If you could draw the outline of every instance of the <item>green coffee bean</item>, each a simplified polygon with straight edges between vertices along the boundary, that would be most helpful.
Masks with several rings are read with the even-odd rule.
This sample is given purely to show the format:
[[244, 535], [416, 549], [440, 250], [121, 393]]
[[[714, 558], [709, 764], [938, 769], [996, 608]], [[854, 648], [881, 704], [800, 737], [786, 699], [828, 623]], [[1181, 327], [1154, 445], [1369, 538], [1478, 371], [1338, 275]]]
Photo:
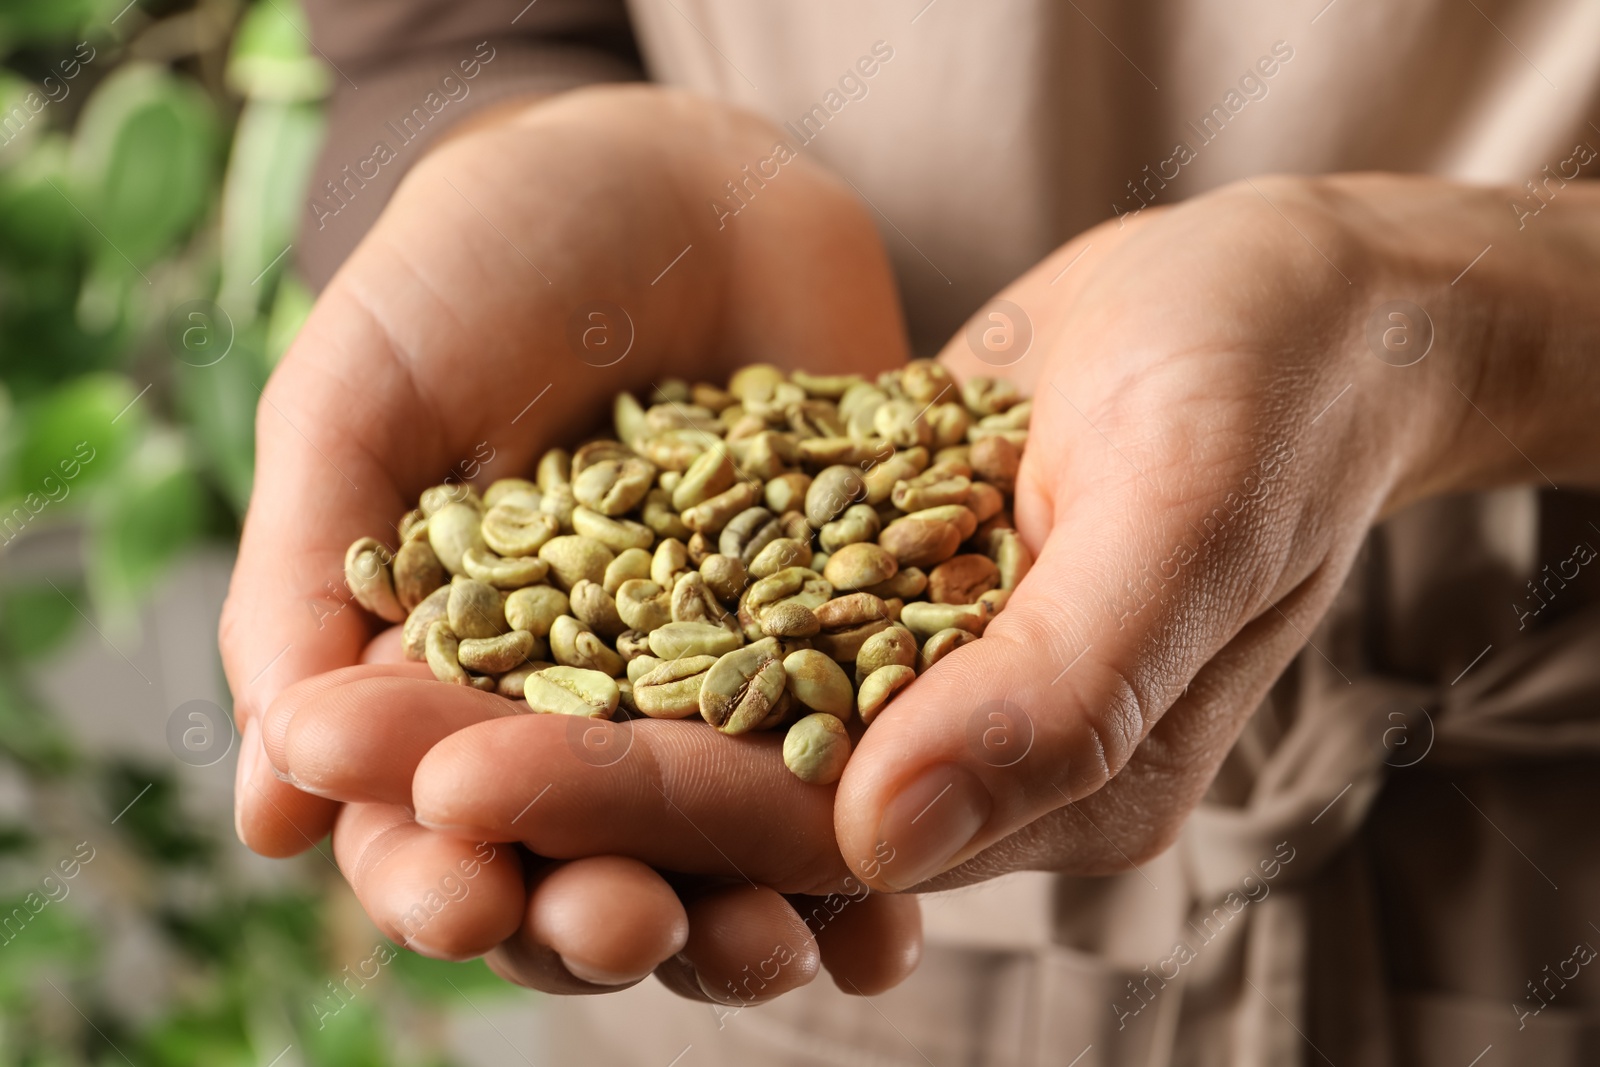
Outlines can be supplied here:
[[916, 672], [909, 666], [894, 664], [877, 668], [862, 681], [857, 696], [857, 709], [863, 722], [869, 725], [896, 694], [916, 679]]
[[839, 779], [849, 758], [851, 747], [848, 734], [839, 718], [827, 713], [815, 713], [801, 719], [789, 728], [783, 744], [783, 756], [786, 767], [798, 777], [810, 784], [823, 785], [832, 784]]

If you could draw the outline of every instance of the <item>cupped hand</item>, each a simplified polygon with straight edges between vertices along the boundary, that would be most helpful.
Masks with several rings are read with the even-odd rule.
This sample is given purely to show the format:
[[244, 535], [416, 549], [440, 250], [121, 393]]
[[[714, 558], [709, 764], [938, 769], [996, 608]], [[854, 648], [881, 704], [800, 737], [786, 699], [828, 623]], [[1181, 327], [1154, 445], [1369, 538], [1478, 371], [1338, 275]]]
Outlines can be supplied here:
[[[302, 790], [274, 770], [262, 742], [267, 708], [360, 678], [417, 676], [393, 660], [392, 637], [364, 655], [376, 627], [342, 586], [343, 551], [358, 536], [393, 541], [393, 524], [423, 487], [449, 479], [479, 481], [526, 473], [543, 450], [597, 430], [619, 389], [645, 396], [665, 377], [720, 381], [737, 365], [757, 359], [826, 371], [885, 367], [905, 359], [903, 331], [887, 263], [869, 220], [848, 190], [802, 159], [763, 189], [759, 203], [722, 225], [710, 203], [747, 162], [768, 156], [774, 136], [762, 122], [708, 101], [648, 88], [586, 90], [535, 104], [457, 137], [417, 164], [375, 226], [328, 287], [263, 394], [257, 417], [258, 473], [221, 629], [221, 646], [242, 735], [235, 819], [241, 839], [257, 852], [282, 857], [308, 849], [332, 830], [337, 861], [380, 928], [422, 952], [458, 959], [501, 945], [495, 966], [548, 988], [594, 989], [636, 979], [669, 958], [688, 959], [716, 981], [730, 948], [696, 933], [693, 917], [729, 908], [731, 928], [762, 929], [761, 915], [791, 922], [796, 912], [771, 888], [677, 890], [638, 862], [585, 853], [585, 863], [531, 865], [515, 849], [484, 846], [419, 826], [402, 799], [368, 795], [342, 808], [331, 789]], [[602, 937], [617, 899], [634, 902], [632, 930]], [[400, 759], [401, 730], [367, 737], [375, 758]], [[814, 974], [819, 947], [804, 950]], [[466, 885], [459, 900], [440, 886]]]

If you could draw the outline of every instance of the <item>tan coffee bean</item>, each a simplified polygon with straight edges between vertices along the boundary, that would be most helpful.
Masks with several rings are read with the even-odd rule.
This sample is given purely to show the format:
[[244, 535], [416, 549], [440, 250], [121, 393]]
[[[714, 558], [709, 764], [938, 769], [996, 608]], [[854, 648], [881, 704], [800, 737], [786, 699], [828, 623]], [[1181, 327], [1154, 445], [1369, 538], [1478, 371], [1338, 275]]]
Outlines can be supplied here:
[[758, 488], [752, 482], [740, 481], [728, 489], [683, 512], [680, 517], [684, 525], [695, 532], [708, 535], [718, 533], [734, 516], [750, 507], [760, 495]]
[[647, 422], [645, 410], [632, 393], [625, 390], [618, 392], [613, 399], [612, 418], [613, 428], [619, 440], [630, 444], [647, 432]]
[[643, 524], [628, 519], [608, 517], [580, 505], [573, 511], [572, 524], [577, 535], [589, 538], [615, 553], [632, 548], [646, 549], [654, 544], [655, 536], [652, 530]]
[[536, 585], [513, 591], [507, 595], [503, 609], [506, 619], [512, 628], [528, 631], [538, 638], [546, 638], [556, 618], [570, 613], [570, 602], [567, 595], [549, 585]]
[[958, 465], [964, 468], [963, 472], [970, 480], [972, 472], [969, 460], [970, 446], [966, 444], [959, 444], [937, 449], [933, 456], [933, 464], [945, 464]]
[[969, 604], [974, 602], [984, 593], [999, 586], [1001, 573], [995, 563], [985, 556], [976, 554], [961, 554], [953, 557], [935, 568], [929, 576], [928, 593], [931, 600], [937, 603], [956, 604]]
[[627, 459], [608, 459], [586, 467], [573, 478], [573, 493], [579, 504], [601, 515], [613, 517], [626, 513], [642, 501], [652, 485], [656, 474], [655, 466], [631, 454]]
[[441, 681], [464, 686], [470, 685], [470, 679], [458, 659], [459, 641], [447, 622], [441, 620], [433, 623], [428, 629], [425, 648], [426, 660], [436, 679]]
[[554, 448], [545, 452], [538, 461], [535, 479], [537, 486], [542, 493], [548, 493], [557, 486], [570, 486], [571, 476], [572, 456], [566, 449]]
[[914, 666], [918, 650], [916, 637], [907, 629], [897, 623], [869, 637], [862, 645], [855, 659], [855, 681], [858, 686], [867, 676], [880, 667], [893, 665]]
[[866, 488], [862, 473], [854, 466], [836, 465], [822, 470], [815, 478], [807, 491], [805, 499], [805, 516], [813, 528], [819, 528], [832, 521], [853, 503], [862, 500], [866, 495]]
[[932, 447], [939, 450], [959, 445], [965, 441], [974, 421], [964, 407], [956, 403], [933, 404], [922, 417], [932, 431]]
[[757, 579], [766, 577], [790, 566], [808, 567], [814, 558], [809, 542], [787, 537], [779, 537], [770, 541], [751, 560], [748, 573]]
[[481, 532], [482, 514], [472, 505], [452, 502], [444, 505], [430, 515], [428, 521], [428, 540], [439, 561], [452, 576], [465, 574], [462, 560], [464, 553], [471, 548], [485, 549], [487, 545]]
[[649, 578], [652, 559], [651, 553], [642, 548], [629, 548], [619, 553], [607, 567], [602, 584], [606, 592], [614, 596], [624, 581]]
[[620, 699], [620, 692], [614, 678], [600, 671], [557, 665], [528, 676], [524, 683], [524, 699], [535, 713], [560, 714], [609, 719], [614, 715]]
[[462, 564], [468, 576], [500, 589], [511, 590], [539, 583], [545, 579], [549, 569], [548, 564], [537, 557], [529, 556], [509, 558], [497, 556], [483, 549], [470, 548], [463, 555]]
[[363, 608], [389, 622], [401, 622], [406, 616], [406, 610], [396, 593], [389, 566], [391, 554], [381, 543], [371, 538], [362, 538], [353, 543], [347, 551], [344, 563], [346, 585]]
[[641, 515], [642, 520], [658, 537], [685, 540], [691, 536], [692, 531], [683, 523], [679, 514], [671, 505], [670, 490], [663, 486], [652, 490], [647, 494]]
[[580, 580], [571, 590], [569, 597], [572, 614], [602, 637], [613, 641], [630, 626], [620, 617], [617, 603], [611, 595], [600, 585], [588, 580]]
[[692, 389], [684, 379], [669, 377], [663, 379], [656, 385], [654, 395], [665, 403], [687, 404], [692, 402]]
[[836, 406], [832, 402], [806, 399], [788, 408], [787, 419], [791, 431], [801, 439], [839, 439], [845, 437], [845, 426], [837, 411]]
[[630, 579], [619, 588], [615, 601], [618, 615], [630, 628], [647, 634], [671, 621], [671, 594], [654, 581], [646, 579]]
[[730, 520], [718, 534], [718, 554], [739, 558], [747, 567], [758, 550], [779, 535], [780, 528], [771, 512], [760, 506], [754, 506], [744, 510]]
[[626, 665], [630, 664], [633, 660], [649, 654], [648, 634], [637, 630], [627, 629], [617, 636], [615, 640], [615, 649]]
[[830, 554], [826, 552], [813, 553], [813, 556], [809, 568], [820, 572], [825, 569], [827, 564], [831, 558]]
[[898, 451], [875, 464], [861, 476], [866, 491], [863, 502], [874, 505], [889, 501], [895, 484], [900, 481], [916, 477], [927, 468], [929, 461], [929, 451], [922, 446]]
[[551, 583], [563, 589], [570, 589], [577, 581], [585, 579], [596, 582], [603, 581], [606, 569], [615, 557], [611, 550], [594, 539], [579, 535], [564, 535], [552, 539], [540, 548], [538, 557], [549, 564]]
[[408, 612], [413, 609], [424, 599], [444, 584], [446, 572], [429, 544], [424, 540], [407, 540], [402, 543], [392, 562], [392, 578], [395, 594], [402, 609]]
[[837, 400], [844, 395], [849, 388], [864, 382], [862, 375], [850, 374], [823, 376], [813, 375], [802, 370], [796, 370], [790, 373], [790, 381], [804, 390], [808, 396], [833, 400]]
[[893, 578], [899, 567], [897, 559], [881, 546], [870, 543], [847, 544], [831, 554], [824, 576], [837, 590], [848, 592], [865, 589]]
[[813, 610], [797, 600], [790, 598], [764, 608], [758, 616], [759, 628], [764, 636], [781, 637], [808, 637], [817, 633], [821, 627]]
[[610, 461], [622, 461], [637, 457], [635, 452], [628, 446], [617, 440], [601, 438], [585, 442], [572, 453], [570, 482], [575, 487], [579, 478], [586, 469]]
[[932, 429], [922, 417], [924, 404], [908, 399], [893, 399], [879, 408], [874, 417], [874, 428], [878, 435], [886, 439], [898, 448], [909, 448], [929, 445], [933, 439]]
[[559, 532], [561, 525], [557, 518], [531, 507], [518, 498], [499, 501], [482, 516], [480, 534], [487, 547], [504, 557], [510, 558], [530, 556]]
[[450, 586], [441, 586], [413, 608], [407, 617], [402, 632], [402, 647], [405, 658], [409, 660], [424, 660], [428, 628], [436, 621], [446, 620], [450, 590]]
[[938, 631], [927, 638], [916, 660], [916, 668], [919, 673], [923, 673], [946, 655], [958, 648], [977, 639], [977, 635], [966, 629], [952, 627]]
[[419, 507], [425, 516], [430, 517], [449, 504], [456, 503], [464, 504], [480, 512], [483, 508], [483, 501], [474, 487], [465, 483], [448, 483], [430, 487], [422, 491], [419, 498]]
[[[750, 584], [742, 603], [756, 613], [768, 605], [800, 593], [806, 583], [821, 577], [813, 571], [800, 567], [790, 567]], [[829, 583], [827, 591], [831, 594], [832, 587]]]
[[747, 365], [734, 372], [729, 380], [727, 389], [730, 394], [742, 401], [749, 394], [763, 387], [768, 390], [785, 381], [785, 373], [780, 369], [769, 364], [756, 363]]
[[554, 519], [562, 531], [571, 529], [572, 514], [577, 506], [576, 498], [570, 484], [559, 484], [543, 492], [539, 510]]
[[779, 514], [793, 510], [803, 510], [805, 496], [812, 482], [811, 476], [800, 472], [792, 472], [779, 475], [766, 483], [763, 493], [765, 505], [773, 512]]
[[549, 639], [552, 658], [560, 665], [597, 671], [611, 677], [622, 676], [625, 672], [625, 665], [620, 655], [612, 648], [606, 645], [587, 625], [570, 615], [562, 615], [551, 624]]
[[697, 382], [691, 386], [691, 401], [698, 405], [719, 413], [736, 402], [736, 398], [728, 391], [709, 383]]
[[505, 634], [489, 638], [461, 639], [458, 644], [458, 660], [463, 667], [480, 674], [502, 674], [529, 660], [535, 649], [535, 638], [530, 632], [519, 630], [513, 630]]
[[777, 641], [766, 640], [724, 653], [707, 672], [699, 693], [699, 705], [703, 719], [726, 734], [742, 734], [763, 725], [773, 713], [785, 691], [787, 676], [779, 656]]
[[458, 576], [452, 580], [447, 607], [447, 616], [451, 630], [459, 638], [486, 638], [500, 635], [510, 629], [504, 613], [504, 599], [500, 592], [487, 584], [469, 577]]
[[856, 592], [832, 599], [814, 610], [822, 629], [812, 639], [816, 649], [841, 662], [852, 662], [867, 639], [891, 625], [888, 607], [884, 601], [868, 593]]
[[999, 588], [1009, 591], [1014, 590], [1030, 569], [1033, 561], [1031, 552], [1015, 530], [995, 530], [990, 534], [988, 554], [996, 563], [1000, 579]]
[[489, 485], [482, 497], [485, 509], [490, 510], [502, 502], [512, 502], [532, 510], [537, 510], [542, 495], [534, 482], [521, 478], [512, 477], [498, 479]]
[[419, 539], [426, 540], [427, 534], [427, 518], [419, 508], [408, 511], [401, 519], [396, 527], [399, 541], [402, 545], [409, 541]]
[[687, 572], [690, 568], [688, 553], [684, 544], [677, 539], [669, 538], [657, 545], [653, 554], [649, 578], [657, 584], [667, 589], [671, 589], [680, 574]]
[[1022, 400], [1022, 396], [1012, 381], [990, 377], [974, 376], [962, 383], [961, 390], [963, 403], [974, 414], [980, 417], [1000, 413]]
[[685, 718], [699, 713], [699, 696], [708, 671], [717, 661], [717, 657], [706, 655], [689, 657], [665, 662], [638, 678], [634, 683], [634, 700], [640, 712], [652, 718]]
[[954, 472], [949, 468], [935, 466], [914, 478], [897, 482], [891, 492], [891, 502], [903, 511], [912, 512], [938, 506], [965, 503], [970, 493], [972, 483], [969, 477]]
[[955, 526], [959, 535], [963, 541], [973, 536], [977, 526], [976, 516], [969, 509], [961, 505], [945, 505], [926, 509], [906, 514], [905, 518], [923, 521], [947, 522]]
[[980, 637], [994, 613], [991, 605], [981, 601], [973, 604], [943, 604], [924, 602], [915, 602], [906, 604], [901, 614], [900, 622], [923, 640], [942, 630], [953, 627], [967, 630]]
[[1025, 399], [1008, 408], [1003, 412], [981, 418], [978, 423], [978, 427], [986, 430], [1009, 431], [1027, 431], [1031, 421], [1032, 399]]
[[818, 532], [819, 543], [828, 553], [834, 553], [847, 545], [873, 540], [881, 530], [879, 517], [875, 509], [870, 505], [862, 503], [850, 506], [837, 519], [822, 526]]
[[910, 666], [888, 665], [874, 671], [863, 680], [857, 695], [857, 708], [863, 722], [870, 725], [890, 700], [916, 678], [916, 673]]
[[965, 504], [979, 524], [987, 521], [1004, 511], [1004, 495], [993, 486], [985, 482], [973, 482]]
[[672, 622], [650, 631], [650, 647], [653, 654], [662, 659], [669, 660], [691, 655], [721, 655], [743, 646], [743, 637], [721, 626], [699, 622]]
[[706, 448], [708, 435], [705, 430], [694, 428], [669, 429], [651, 435], [638, 442], [640, 455], [662, 470], [685, 471]]
[[901, 368], [900, 386], [911, 400], [923, 405], [929, 405], [943, 397], [956, 393], [956, 383], [944, 365], [932, 359], [915, 359]]
[[707, 586], [723, 604], [737, 604], [750, 581], [745, 566], [736, 558], [714, 554], [709, 556], [700, 564], [699, 571]]
[[660, 659], [651, 655], [643, 655], [628, 661], [626, 668], [626, 673], [629, 680], [635, 684], [644, 676], [657, 667], [668, 661]]
[[875, 586], [870, 587], [865, 590], [885, 600], [898, 598], [904, 601], [920, 596], [928, 586], [928, 575], [918, 567], [902, 567], [893, 577]]
[[955, 554], [962, 540], [959, 530], [950, 522], [906, 517], [890, 523], [879, 536], [878, 543], [892, 555], [901, 566], [927, 568], [942, 562]]
[[842, 774], [850, 755], [851, 746], [847, 731], [839, 719], [830, 714], [816, 713], [802, 718], [788, 729], [783, 744], [783, 756], [786, 767], [807, 784], [826, 785], [836, 782]]
[[525, 663], [499, 675], [495, 680], [495, 693], [517, 700], [523, 700], [525, 696], [525, 684], [527, 678], [541, 670], [556, 666], [552, 663], [540, 660]]
[[686, 547], [690, 566], [696, 569], [704, 563], [705, 559], [716, 552], [716, 545], [705, 533], [696, 532], [689, 540]]
[[732, 487], [737, 477], [735, 468], [729, 457], [726, 445], [719, 443], [700, 455], [685, 472], [671, 492], [672, 507], [680, 512], [705, 502]]
[[671, 598], [672, 622], [702, 622], [723, 625], [728, 615], [728, 611], [709, 589], [699, 572], [689, 572], [680, 577], [674, 587]]
[[783, 660], [787, 686], [792, 697], [807, 708], [846, 720], [852, 715], [854, 694], [849, 677], [834, 659], [821, 652], [809, 649], [790, 652]]
[[970, 455], [974, 470], [978, 476], [1004, 493], [1014, 493], [1016, 476], [1020, 465], [1021, 452], [1013, 443], [1002, 436], [993, 436], [974, 441]]
[[850, 436], [806, 438], [798, 442], [799, 461], [807, 466], [818, 468], [837, 465], [866, 469], [885, 451], [892, 451], [892, 446], [888, 446], [881, 438], [875, 437], [860, 439]]

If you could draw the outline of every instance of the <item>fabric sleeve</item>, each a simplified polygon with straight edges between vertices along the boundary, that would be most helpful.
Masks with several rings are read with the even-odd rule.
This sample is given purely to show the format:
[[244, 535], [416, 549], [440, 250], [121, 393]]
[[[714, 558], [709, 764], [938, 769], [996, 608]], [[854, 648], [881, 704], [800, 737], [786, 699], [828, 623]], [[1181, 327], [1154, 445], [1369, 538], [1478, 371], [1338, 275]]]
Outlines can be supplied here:
[[335, 87], [329, 104], [327, 135], [306, 189], [306, 208], [295, 249], [301, 274], [314, 289], [321, 289], [378, 216], [403, 174], [448, 130], [489, 107], [513, 98], [558, 92], [592, 83], [638, 80], [643, 74], [623, 0], [344, 0], [305, 0], [315, 50], [331, 67]]

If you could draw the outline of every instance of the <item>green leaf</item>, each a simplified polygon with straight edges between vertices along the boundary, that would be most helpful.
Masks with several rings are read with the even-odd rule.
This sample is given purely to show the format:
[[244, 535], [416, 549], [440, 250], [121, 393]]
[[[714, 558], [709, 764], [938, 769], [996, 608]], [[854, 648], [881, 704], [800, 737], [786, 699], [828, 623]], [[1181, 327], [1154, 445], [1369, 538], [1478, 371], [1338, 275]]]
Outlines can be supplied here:
[[203, 367], [177, 365], [172, 376], [177, 406], [198, 446], [200, 460], [238, 516], [242, 516], [251, 491], [254, 461], [254, 415], [267, 374], [260, 351], [265, 327], [258, 322], [235, 337], [233, 350], [217, 363]]
[[309, 28], [300, 5], [289, 0], [263, 0], [250, 8], [238, 28], [226, 75], [229, 86], [241, 94], [254, 99], [293, 102], [313, 101], [325, 96], [332, 84], [328, 68], [311, 54], [308, 46]]
[[108, 477], [120, 464], [141, 419], [130, 405], [138, 393], [127, 379], [107, 373], [80, 377], [23, 406], [18, 414], [21, 429], [7, 485], [8, 494], [0, 504], [0, 543], [7, 543], [44, 516], [54, 520], [79, 506], [73, 498]]
[[91, 550], [91, 583], [97, 600], [116, 610], [128, 608], [150, 589], [168, 566], [206, 530], [207, 498], [199, 476], [183, 455], [181, 444], [175, 437], [160, 433], [147, 439], [128, 463], [93, 524]]
[[57, 775], [76, 766], [78, 758], [62, 726], [23, 687], [13, 668], [0, 669], [0, 749], [25, 768], [44, 775]]
[[435, 1002], [459, 1001], [461, 994], [503, 995], [522, 992], [494, 974], [480, 959], [463, 962], [443, 961], [397, 949], [398, 957], [388, 965], [409, 993], [420, 1000]]
[[107, 22], [116, 15], [120, 2], [116, 0], [12, 0], [0, 5], [0, 55], [20, 45], [38, 43], [64, 43], [76, 41], [89, 26]]
[[223, 277], [219, 302], [235, 317], [246, 317], [267, 306], [277, 274], [293, 259], [288, 252], [303, 211], [305, 185], [322, 138], [323, 124], [319, 110], [307, 104], [254, 101], [247, 103], [240, 116], [224, 188], [221, 239]]
[[121, 66], [94, 90], [77, 125], [72, 158], [76, 189], [85, 201], [78, 207], [95, 223], [109, 248], [100, 257], [146, 266], [172, 247], [202, 218], [208, 208], [217, 162], [219, 141], [215, 109], [206, 94], [191, 82], [153, 64], [131, 63]]
[[309, 316], [315, 301], [315, 294], [292, 272], [284, 278], [279, 287], [270, 317], [265, 354], [269, 369], [275, 366], [290, 346]]
[[62, 580], [54, 586], [47, 583], [9, 585], [0, 590], [0, 638], [7, 650], [22, 659], [36, 659], [50, 652], [75, 631], [79, 618], [73, 604], [81, 597], [81, 590], [76, 583]]
[[11, 162], [0, 171], [0, 255], [32, 272], [38, 270], [42, 262], [58, 267], [71, 263], [78, 255], [86, 225], [63, 193], [71, 188], [68, 173], [69, 143], [64, 135], [50, 133], [19, 154], [15, 145], [0, 149], [0, 162]]

